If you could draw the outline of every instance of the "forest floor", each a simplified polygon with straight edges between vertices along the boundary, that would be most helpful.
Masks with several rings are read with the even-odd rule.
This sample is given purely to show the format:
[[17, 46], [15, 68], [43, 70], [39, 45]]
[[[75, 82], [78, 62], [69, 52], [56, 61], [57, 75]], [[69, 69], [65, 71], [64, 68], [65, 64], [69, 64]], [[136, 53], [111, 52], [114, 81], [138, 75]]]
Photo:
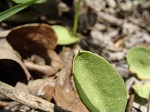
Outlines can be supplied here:
[[[129, 70], [126, 58], [128, 51], [135, 46], [143, 46], [149, 48], [150, 46], [150, 0], [85, 0], [81, 1], [79, 13], [79, 24], [78, 31], [81, 41], [70, 45], [59, 45], [52, 30], [50, 28], [51, 35], [54, 35], [54, 38], [50, 40], [51, 47], [45, 49], [41, 48], [42, 39], [41, 38], [41, 34], [48, 35], [44, 31], [45, 25], [62, 25], [71, 29], [73, 28], [74, 7], [75, 3], [64, 2], [66, 0], [59, 1], [57, 4], [55, 0], [52, 1], [47, 0], [47, 4], [33, 5], [17, 14], [0, 23], [0, 80], [15, 87], [20, 90], [45, 99], [67, 110], [74, 112], [89, 112], [80, 100], [75, 87], [72, 76], [72, 60], [79, 50], [87, 50], [97, 54], [103, 57], [112, 64], [122, 77], [126, 85], [128, 92], [128, 101], [126, 109], [126, 112], [150, 112], [149, 107], [149, 99], [145, 99], [138, 96], [133, 90], [132, 85], [136, 83], [143, 84], [150, 80], [144, 80], [140, 79]], [[40, 110], [35, 110], [30, 107], [11, 100], [1, 95], [0, 98], [0, 112], [40, 112]], [[35, 35], [36, 25], [38, 24], [32, 24], [37, 22], [43, 33], [38, 34], [37, 38], [32, 39], [33, 35]], [[3, 1], [7, 8], [12, 3], [9, 1]], [[31, 26], [29, 28], [25, 28], [21, 25]], [[29, 38], [26, 38], [26, 33], [30, 34]], [[14, 53], [6, 51], [12, 49]], [[5, 9], [0, 8], [0, 12]], [[37, 41], [36, 45], [33, 41]]]

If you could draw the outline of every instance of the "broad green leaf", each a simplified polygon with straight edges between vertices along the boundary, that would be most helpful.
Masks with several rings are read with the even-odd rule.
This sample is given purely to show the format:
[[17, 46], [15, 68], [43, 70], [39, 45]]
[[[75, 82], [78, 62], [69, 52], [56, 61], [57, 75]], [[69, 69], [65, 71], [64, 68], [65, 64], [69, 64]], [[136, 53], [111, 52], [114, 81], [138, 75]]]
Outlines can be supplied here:
[[150, 49], [145, 47], [137, 46], [139, 47], [135, 47], [130, 50], [127, 55], [127, 61], [129, 68], [129, 69], [132, 73], [137, 75], [138, 78], [143, 79], [150, 79]]
[[137, 94], [141, 97], [147, 99], [150, 97], [150, 82], [149, 82], [147, 83], [146, 83], [142, 85], [140, 85], [134, 84], [132, 87]]
[[[11, 0], [14, 2], [18, 4], [27, 2], [32, 1], [34, 1], [32, 0]], [[46, 1], [46, 0], [33, 0], [36, 1], [35, 3], [42, 3]]]
[[73, 61], [73, 74], [75, 85], [81, 100], [83, 102], [90, 112], [124, 112], [126, 107], [127, 98], [127, 94], [126, 87], [123, 80], [116, 70], [112, 67], [112, 65], [103, 58], [97, 55], [87, 51], [79, 51], [79, 52], [75, 57]]
[[69, 29], [66, 28], [66, 27], [58, 25], [54, 25], [52, 26], [54, 30], [55, 31], [58, 38], [58, 44], [61, 45], [67, 45], [75, 43], [79, 41], [81, 39], [77, 36], [73, 36], [72, 34], [69, 30]]
[[0, 13], [0, 22], [15, 14], [22, 10], [35, 3], [35, 1], [38, 1], [36, 0], [32, 0], [25, 2], [12, 7], [12, 8], [9, 9], [5, 11]]

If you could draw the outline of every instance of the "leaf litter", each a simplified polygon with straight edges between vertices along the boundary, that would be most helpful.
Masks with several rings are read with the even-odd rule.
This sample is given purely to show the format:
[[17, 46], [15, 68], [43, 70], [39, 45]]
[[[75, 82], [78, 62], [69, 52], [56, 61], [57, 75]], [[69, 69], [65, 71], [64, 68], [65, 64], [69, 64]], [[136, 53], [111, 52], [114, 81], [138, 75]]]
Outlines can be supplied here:
[[[23, 92], [23, 89], [28, 92], [35, 95], [57, 104], [59, 106], [68, 110], [79, 112], [86, 112], [87, 110], [84, 105], [80, 101], [75, 88], [71, 73], [72, 67], [72, 59], [79, 49], [89, 50], [102, 56], [110, 62], [116, 69], [121, 75], [126, 83], [128, 90], [130, 99], [133, 93], [132, 89], [132, 85], [136, 82], [145, 83], [145, 81], [137, 79], [129, 70], [126, 61], [126, 55], [129, 49], [135, 46], [141, 45], [146, 47], [150, 47], [150, 38], [149, 31], [150, 33], [149, 20], [149, 8], [150, 4], [148, 0], [143, 0], [143, 3], [131, 1], [127, 1], [119, 0], [121, 1], [109, 0], [104, 1], [102, 0], [97, 0], [93, 1], [89, 0], [84, 0], [81, 5], [81, 10], [79, 23], [80, 23], [79, 33], [82, 33], [81, 41], [79, 44], [68, 46], [62, 50], [62, 46], [58, 46], [58, 39], [52, 29], [48, 26], [44, 24], [30, 24], [24, 25], [20, 27], [14, 28], [14, 32], [7, 35], [11, 31], [4, 29], [8, 29], [7, 25], [11, 23], [7, 21], [2, 23], [0, 28], [0, 37], [7, 37], [8, 42], [10, 42], [11, 48], [14, 48], [13, 53], [11, 54], [4, 55], [7, 50], [1, 50], [0, 55], [8, 62], [8, 58], [10, 55], [10, 59], [14, 61], [8, 63], [16, 67], [17, 65], [21, 71], [28, 70], [22, 75], [18, 74], [23, 78], [28, 76], [32, 77], [27, 80], [28, 84], [22, 84], [21, 80], [19, 79], [15, 82], [16, 88], [20, 88]], [[22, 109], [26, 111], [36, 111], [36, 110], [29, 108], [15, 102], [6, 102], [3, 99], [1, 105], [6, 109], [4, 110], [19, 111]], [[145, 104], [141, 104], [141, 102], [138, 102], [136, 96], [133, 101], [131, 106], [127, 105], [135, 112], [141, 111], [142, 112], [146, 112], [148, 108], [148, 102]], [[40, 13], [42, 14], [37, 14], [40, 21], [53, 24], [56, 23], [60, 24], [57, 19], [53, 22], [46, 19], [49, 18], [52, 10], [50, 12]], [[58, 15], [62, 17], [61, 23], [69, 25], [72, 21], [66, 16], [64, 16], [68, 10], [70, 14], [71, 9], [70, 5], [63, 2], [67, 6], [67, 10], [61, 12], [61, 15]], [[92, 20], [89, 18], [93, 16], [95, 24], [89, 24]], [[49, 32], [44, 32], [45, 27], [50, 28]], [[4, 42], [0, 39], [1, 44], [3, 49], [4, 47]], [[88, 11], [84, 11], [86, 6], [91, 9]], [[12, 56], [17, 57], [17, 61], [11, 58]], [[37, 6], [29, 7], [35, 10]], [[21, 28], [26, 29], [24, 34]], [[10, 34], [16, 35], [14, 37], [10, 36]], [[54, 12], [56, 17], [57, 15], [57, 11]], [[85, 25], [89, 28], [87, 28], [81, 25]], [[4, 63], [2, 59], [0, 63]], [[20, 63], [23, 63], [24, 68]], [[46, 8], [44, 4], [44, 11]], [[28, 21], [24, 22], [28, 24]], [[15, 74], [17, 72], [11, 72]], [[96, 13], [96, 17], [94, 13]], [[7, 49], [10, 47], [6, 47]], [[8, 67], [6, 70], [8, 71]], [[9, 77], [7, 80], [11, 78]]]

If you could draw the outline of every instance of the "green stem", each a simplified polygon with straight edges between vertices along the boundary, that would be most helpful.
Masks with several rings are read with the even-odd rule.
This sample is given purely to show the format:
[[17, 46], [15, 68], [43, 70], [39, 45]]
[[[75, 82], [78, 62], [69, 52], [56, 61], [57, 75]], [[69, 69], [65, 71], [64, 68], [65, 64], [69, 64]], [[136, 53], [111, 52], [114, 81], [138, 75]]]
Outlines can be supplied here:
[[30, 0], [32, 1], [28, 1], [17, 5], [12, 7], [12, 8], [9, 9], [5, 11], [0, 13], [0, 22], [15, 14], [24, 9], [36, 2], [38, 0]]
[[75, 14], [74, 19], [73, 32], [73, 36], [75, 36], [77, 31], [78, 26], [78, 22], [79, 10], [81, 0], [78, 0], [77, 4], [75, 8]]

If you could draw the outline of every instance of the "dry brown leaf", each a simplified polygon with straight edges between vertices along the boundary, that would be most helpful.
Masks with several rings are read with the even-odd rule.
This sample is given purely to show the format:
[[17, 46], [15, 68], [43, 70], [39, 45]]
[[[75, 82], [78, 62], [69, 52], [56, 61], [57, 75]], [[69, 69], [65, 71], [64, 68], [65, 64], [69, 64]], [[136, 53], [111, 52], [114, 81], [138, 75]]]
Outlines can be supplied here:
[[57, 43], [57, 38], [54, 31], [53, 30], [49, 25], [43, 24], [33, 23], [35, 24], [28, 24], [20, 26], [13, 28], [11, 32], [10, 32], [6, 38], [8, 41], [16, 51], [18, 51], [23, 58], [25, 59], [29, 58], [33, 55], [35, 54], [40, 56], [41, 57], [45, 60], [46, 64], [49, 64], [51, 60], [49, 58], [47, 53], [47, 49], [54, 49], [56, 47]]
[[[77, 93], [76, 93], [71, 85], [69, 76], [68, 78], [64, 79], [65, 78], [61, 79], [64, 80], [63, 83], [59, 83], [56, 85], [55, 94], [54, 98], [57, 105], [60, 106], [65, 109], [69, 110], [73, 112], [88, 112], [88, 111], [84, 105], [83, 105], [78, 96]], [[58, 73], [62, 74], [64, 73], [65, 75], [65, 70]], [[60, 82], [62, 82], [61, 80]]]
[[70, 76], [71, 78], [72, 65], [73, 53], [71, 49], [69, 48], [65, 48], [61, 51], [60, 56], [64, 62], [64, 67], [61, 71], [57, 73], [58, 78], [55, 91], [54, 99], [57, 105], [60, 106], [65, 109], [73, 112], [88, 112], [88, 111], [84, 105], [82, 103], [79, 98], [77, 94], [74, 90], [72, 86]]
[[63, 65], [59, 57], [53, 50], [56, 47], [57, 43], [57, 37], [54, 31], [51, 27], [50, 25], [44, 24], [32, 23], [34, 24], [29, 24], [23, 25], [13, 28], [11, 32], [9, 33], [7, 37], [6, 37], [8, 41], [12, 46], [15, 50], [17, 50], [24, 59], [28, 59], [24, 61], [27, 68], [31, 71], [32, 75], [34, 78], [38, 78], [43, 76], [45, 75], [47, 76], [54, 75]]
[[30, 74], [21, 60], [20, 57], [13, 49], [6, 40], [7, 39], [0, 39], [0, 75], [1, 73], [0, 80], [4, 82], [5, 82], [14, 86], [18, 81], [22, 82], [27, 83], [28, 81], [31, 77], [31, 75]]
[[52, 99], [54, 92], [55, 84], [55, 80], [52, 76], [52, 78], [40, 79], [35, 80], [31, 81], [29, 81], [28, 86], [29, 89], [31, 94], [36, 95], [34, 96], [39, 96], [49, 101]]
[[[53, 75], [55, 73], [60, 69], [63, 68], [64, 65], [62, 59], [61, 60], [60, 56], [58, 56], [56, 52], [52, 50], [49, 49], [47, 52], [48, 52], [48, 56], [50, 57], [51, 61], [51, 65], [53, 69], [53, 73], [54, 71]], [[52, 73], [51, 72], [51, 74], [52, 74]]]
[[54, 86], [47, 84], [45, 85], [39, 89], [37, 95], [47, 100], [47, 101], [51, 101], [52, 98], [54, 94], [55, 86]]
[[50, 65], [48, 64], [49, 65], [43, 64], [38, 64], [42, 62], [36, 63], [34, 61], [28, 60], [24, 60], [24, 62], [27, 67], [34, 75], [35, 77], [35, 74], [37, 78], [39, 75], [39, 77], [43, 76], [47, 75], [45, 76], [50, 76], [56, 74], [54, 73], [58, 73], [56, 72], [63, 67], [63, 65], [62, 61], [58, 55], [57, 55], [55, 51], [48, 49], [50, 50], [47, 50], [48, 57], [51, 61]]
[[15, 86], [16, 89], [29, 93], [29, 90], [26, 84], [19, 82], [17, 82], [17, 84]]
[[[38, 50], [40, 46], [41, 47], [53, 49], [57, 46], [57, 37], [54, 31], [51, 27], [52, 26], [45, 24], [33, 23], [31, 24], [27, 24], [23, 25], [13, 28], [11, 32], [9, 33], [7, 37], [6, 37], [10, 44], [15, 48], [17, 49], [15, 50], [19, 51], [21, 49], [22, 51], [24, 47], [24, 50], [31, 49]], [[21, 48], [16, 48], [18, 47], [20, 46]]]

